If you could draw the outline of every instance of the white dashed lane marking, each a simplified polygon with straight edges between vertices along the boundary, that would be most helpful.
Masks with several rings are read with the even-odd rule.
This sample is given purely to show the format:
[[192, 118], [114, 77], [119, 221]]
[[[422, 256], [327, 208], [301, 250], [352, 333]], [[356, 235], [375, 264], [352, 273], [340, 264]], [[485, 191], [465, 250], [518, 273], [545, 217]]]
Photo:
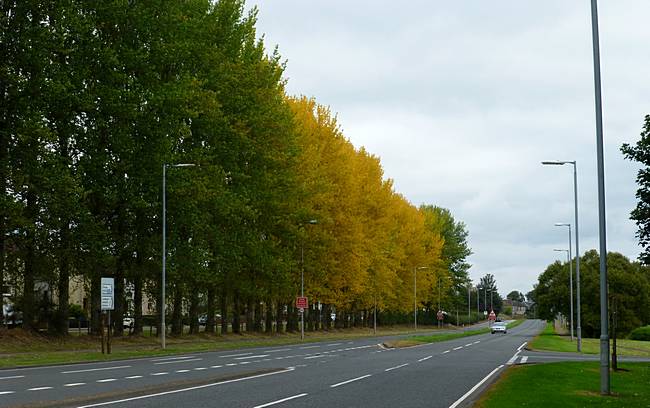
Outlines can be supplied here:
[[126, 379], [134, 379], [143, 378], [143, 376], [139, 375], [136, 375], [132, 376], [128, 376], [124, 378]]
[[338, 383], [331, 385], [330, 384], [330, 388], [334, 388], [357, 381], [367, 378], [371, 376], [369, 373], [368, 375], [366, 375], [355, 378]]
[[190, 362], [203, 360], [201, 359], [203, 358], [195, 358], [193, 359], [188, 359], [172, 361], [166, 361], [153, 363], [156, 365], [174, 364]]
[[15, 393], [15, 391], [0, 391], [0, 395], [4, 395], [11, 394]]
[[240, 357], [234, 359], [236, 360], [240, 360], [256, 358], [262, 358], [270, 356], [268, 354], [264, 354], [262, 355], [253, 355], [244, 357]]
[[388, 368], [384, 370], [386, 372], [401, 368], [409, 365], [409, 363], [404, 363], [406, 364], [399, 365], [394, 367]]
[[444, 354], [451, 352], [450, 351], [452, 350], [447, 350], [443, 352], [441, 353]]
[[429, 356], [425, 357], [421, 359], [418, 360], [418, 362], [422, 362], [427, 360], [431, 358], [432, 358], [432, 356]]
[[284, 349], [269, 350], [265, 350], [264, 353], [271, 353], [287, 351], [293, 350], [290, 348], [286, 348]]
[[307, 393], [303, 393], [301, 394], [300, 394], [289, 397], [271, 402], [264, 404], [255, 406], [254, 408], [263, 408], [282, 403], [291, 400], [302, 397], [308, 395]]
[[48, 390], [53, 388], [54, 387], [45, 386], [43, 387], [41, 387], [29, 388], [28, 391], [33, 391]]
[[187, 369], [183, 369], [181, 370], [177, 370], [174, 372], [179, 373], [185, 373], [191, 371]]
[[95, 381], [98, 383], [100, 383], [113, 382], [118, 380], [114, 378], [109, 378], [107, 379], [103, 379]]
[[463, 346], [461, 346], [453, 348], [454, 351], [459, 350], [463, 348]]
[[85, 385], [87, 383], [70, 383], [68, 384], [64, 384], [64, 387], [72, 387]]
[[156, 372], [158, 373], [153, 373], [150, 375], [154, 376], [158, 376], [170, 374], [167, 372]]
[[19, 378], [23, 378], [26, 376], [20, 375], [18, 376], [12, 376], [4, 377], [0, 377], [0, 380], [17, 379]]
[[63, 374], [69, 374], [78, 373], [89, 372], [100, 371], [111, 370], [127, 368], [131, 368], [131, 366], [130, 365], [126, 365], [124, 366], [117, 366], [101, 368], [89, 369], [80, 370], [66, 371], [60, 372]]
[[248, 352], [250, 353], [244, 353], [228, 355], [220, 356], [220, 358], [227, 358], [236, 357], [245, 356], [253, 354], [254, 353]]

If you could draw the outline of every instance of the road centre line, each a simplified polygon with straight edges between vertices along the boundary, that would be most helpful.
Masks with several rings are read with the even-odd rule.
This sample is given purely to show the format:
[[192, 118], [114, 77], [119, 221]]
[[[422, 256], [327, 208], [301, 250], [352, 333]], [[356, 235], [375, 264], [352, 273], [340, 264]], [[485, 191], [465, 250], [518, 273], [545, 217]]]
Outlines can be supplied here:
[[406, 364], [399, 365], [394, 367], [388, 368], [384, 370], [386, 372], [401, 368], [409, 365], [409, 363], [404, 363]]
[[425, 357], [421, 359], [418, 360], [418, 362], [422, 362], [427, 360], [431, 358], [432, 358], [432, 356], [429, 356]]
[[101, 371], [119, 369], [127, 368], [131, 368], [133, 366], [127, 365], [123, 366], [117, 366], [101, 368], [89, 369], [82, 370], [64, 371], [60, 373], [64, 374], [68, 374], [79, 373], [88, 372]]
[[18, 376], [12, 376], [4, 377], [0, 377], [0, 380], [13, 379], [24, 378], [25, 376], [20, 375]]
[[465, 394], [461, 397], [448, 408], [456, 408], [477, 389], [485, 382], [495, 373], [500, 369], [504, 366], [503, 365], [499, 365], [498, 367], [493, 370], [485, 377]]
[[353, 382], [370, 377], [371, 375], [372, 374], [367, 374], [369, 375], [366, 375], [348, 380], [338, 383], [331, 385], [330, 384], [330, 388], [334, 388]]
[[167, 395], [190, 391], [207, 388], [219, 385], [249, 380], [268, 376], [286, 373], [293, 371], [295, 368], [288, 368], [283, 370], [274, 372], [239, 378], [191, 387], [145, 395], [129, 398], [118, 400], [109, 401], [77, 407], [78, 408], [91, 408], [101, 406], [111, 405], [126, 402], [157, 397]]
[[303, 397], [309, 394], [305, 393], [301, 393], [303, 394], [300, 394], [289, 397], [275, 401], [260, 405], [255, 406], [254, 408], [263, 408], [267, 407], [281, 403], [291, 400]]
[[244, 357], [240, 357], [234, 359], [236, 360], [242, 360], [256, 358], [262, 358], [270, 356], [268, 354], [264, 354], [262, 355], [253, 355]]
[[172, 361], [166, 361], [154, 363], [154, 365], [164, 365], [168, 364], [185, 363], [187, 362], [200, 361], [204, 359], [200, 358], [195, 358], [193, 359], [178, 360]]
[[52, 389], [54, 388], [49, 386], [45, 386], [43, 387], [37, 387], [28, 389], [28, 391], [34, 391], [47, 390]]
[[236, 357], [245, 356], [253, 354], [252, 352], [247, 352], [249, 353], [245, 353], [235, 354], [230, 355], [218, 356], [221, 358], [225, 358]]

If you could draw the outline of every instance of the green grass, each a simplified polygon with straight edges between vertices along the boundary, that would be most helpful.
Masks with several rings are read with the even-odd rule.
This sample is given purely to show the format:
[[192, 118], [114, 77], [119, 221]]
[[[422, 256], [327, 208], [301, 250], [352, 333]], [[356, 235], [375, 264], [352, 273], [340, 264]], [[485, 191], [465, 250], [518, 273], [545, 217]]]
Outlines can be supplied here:
[[511, 366], [502, 376], [483, 396], [474, 406], [479, 408], [538, 407], [548, 408], [553, 407], [650, 407], [650, 363], [628, 363], [620, 364], [622, 371], [612, 372], [611, 385], [613, 396], [601, 396], [599, 392], [600, 380], [598, 362], [569, 362], [532, 365]]
[[[544, 331], [537, 337], [527, 344], [530, 349], [547, 351], [570, 352], [576, 352], [576, 341], [571, 342], [569, 336], [561, 336], [556, 333], [552, 323], [548, 323]], [[650, 342], [624, 339], [617, 339], [617, 354], [620, 356], [633, 356], [650, 357]], [[582, 352], [585, 354], [599, 354], [600, 350], [600, 344], [599, 339], [583, 338], [583, 343]], [[610, 341], [612, 348], [614, 342]]]
[[[466, 331], [461, 331], [453, 333], [446, 333], [434, 334], [426, 336], [412, 336], [407, 339], [385, 342], [384, 344], [389, 347], [409, 347], [423, 344], [447, 341], [450, 340], [483, 334], [490, 333], [490, 328], [483, 328], [481, 329]], [[523, 320], [516, 320], [507, 324], [508, 329], [516, 327], [525, 321]]]

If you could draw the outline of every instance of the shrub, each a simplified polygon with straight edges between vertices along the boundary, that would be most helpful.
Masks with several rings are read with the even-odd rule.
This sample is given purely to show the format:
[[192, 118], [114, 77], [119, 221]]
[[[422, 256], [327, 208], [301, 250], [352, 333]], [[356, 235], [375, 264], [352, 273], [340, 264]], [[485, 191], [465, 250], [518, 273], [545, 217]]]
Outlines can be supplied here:
[[650, 341], [650, 325], [642, 327], [640, 327], [632, 331], [629, 336], [629, 339], [633, 340]]

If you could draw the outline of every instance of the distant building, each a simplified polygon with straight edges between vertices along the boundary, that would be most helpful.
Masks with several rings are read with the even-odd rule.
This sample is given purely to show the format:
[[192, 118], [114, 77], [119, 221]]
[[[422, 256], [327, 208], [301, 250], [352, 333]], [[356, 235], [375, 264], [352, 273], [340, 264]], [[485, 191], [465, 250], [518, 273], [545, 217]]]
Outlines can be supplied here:
[[512, 311], [512, 316], [521, 316], [525, 315], [527, 310], [527, 306], [526, 302], [513, 301], [513, 300], [508, 299], [504, 299], [503, 301], [503, 305], [504, 309], [507, 307], [511, 307]]

